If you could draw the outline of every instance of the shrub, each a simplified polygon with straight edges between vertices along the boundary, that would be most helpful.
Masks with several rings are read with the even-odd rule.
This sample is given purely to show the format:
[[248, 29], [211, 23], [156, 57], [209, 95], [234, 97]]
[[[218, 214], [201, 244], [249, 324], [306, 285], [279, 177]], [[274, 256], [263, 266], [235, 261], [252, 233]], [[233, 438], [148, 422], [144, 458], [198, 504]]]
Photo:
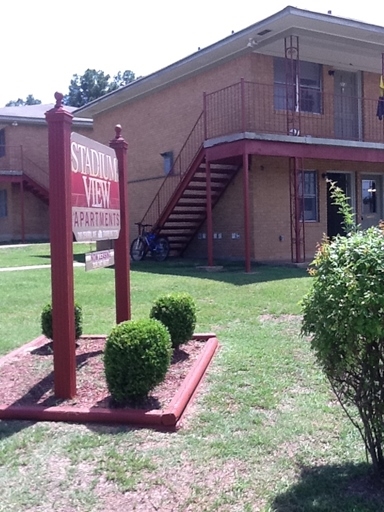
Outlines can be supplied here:
[[[351, 421], [359, 430], [376, 471], [384, 472], [384, 459], [382, 451], [384, 422], [384, 237], [381, 229], [373, 227], [363, 231], [345, 220], [346, 236], [338, 236], [332, 241], [324, 240], [318, 250], [314, 260], [313, 281], [312, 288], [303, 300], [303, 313], [302, 334], [311, 335], [311, 346], [321, 367], [324, 371], [338, 400]], [[341, 213], [348, 205], [345, 196], [341, 198], [339, 189], [339, 196], [333, 195], [335, 204], [339, 204]]]
[[112, 397], [119, 403], [123, 403], [129, 400], [135, 400], [145, 396], [158, 384], [163, 381], [170, 364], [171, 356], [171, 345], [169, 332], [161, 323], [153, 319], [143, 319], [145, 320], [129, 321], [123, 322], [114, 327], [107, 339], [104, 354], [104, 365], [107, 384]]
[[[53, 339], [52, 311], [52, 307], [50, 303], [49, 303], [44, 306], [41, 315], [41, 324], [42, 332], [48, 339]], [[82, 326], [83, 322], [83, 317], [82, 308], [79, 304], [75, 302], [74, 312], [75, 324], [75, 339], [77, 340], [82, 334], [83, 330]]]
[[155, 318], [163, 323], [169, 331], [171, 338], [172, 346], [176, 347], [190, 340], [193, 334], [196, 323], [196, 308], [194, 300], [189, 294], [183, 293], [179, 294], [170, 294], [159, 297], [154, 303], [150, 312], [150, 317]]

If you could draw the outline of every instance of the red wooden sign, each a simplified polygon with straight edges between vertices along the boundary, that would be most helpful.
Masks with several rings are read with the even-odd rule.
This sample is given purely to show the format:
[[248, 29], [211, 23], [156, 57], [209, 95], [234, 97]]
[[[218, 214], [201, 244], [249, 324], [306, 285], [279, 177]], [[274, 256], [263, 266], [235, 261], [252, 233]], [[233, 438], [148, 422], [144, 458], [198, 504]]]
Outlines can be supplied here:
[[120, 206], [118, 165], [114, 149], [110, 148], [77, 133], [71, 133], [71, 140], [72, 224], [72, 230], [77, 241], [92, 241], [112, 239], [117, 239], [120, 231]]

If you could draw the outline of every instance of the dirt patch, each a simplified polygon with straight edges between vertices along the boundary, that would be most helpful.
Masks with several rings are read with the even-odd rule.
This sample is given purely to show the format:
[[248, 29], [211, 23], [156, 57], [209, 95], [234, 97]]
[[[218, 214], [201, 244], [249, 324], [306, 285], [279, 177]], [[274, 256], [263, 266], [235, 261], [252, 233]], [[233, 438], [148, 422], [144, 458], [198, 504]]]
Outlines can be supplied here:
[[[52, 342], [47, 342], [40, 347], [31, 350], [19, 351], [15, 357], [7, 360], [1, 365], [0, 374], [0, 405], [42, 405], [46, 407], [59, 406], [67, 406], [111, 408], [117, 407], [108, 390], [104, 375], [103, 352], [106, 338], [100, 337], [84, 337], [77, 343], [76, 356], [77, 372], [76, 370], [77, 396], [73, 399], [65, 400], [56, 398], [54, 394], [53, 349]], [[135, 403], [126, 403], [127, 407], [144, 410], [165, 409], [170, 403], [176, 392], [204, 347], [205, 341], [201, 340], [192, 340], [174, 351], [171, 364], [164, 381], [153, 390], [147, 398]]]

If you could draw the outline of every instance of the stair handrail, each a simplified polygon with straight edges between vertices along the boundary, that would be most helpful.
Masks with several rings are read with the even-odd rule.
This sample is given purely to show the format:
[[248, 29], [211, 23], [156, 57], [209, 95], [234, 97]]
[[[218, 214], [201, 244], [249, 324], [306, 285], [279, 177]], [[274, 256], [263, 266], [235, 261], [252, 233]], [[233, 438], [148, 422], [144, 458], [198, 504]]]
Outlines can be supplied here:
[[167, 205], [178, 185], [190, 167], [203, 145], [204, 141], [204, 110], [198, 118], [181, 149], [172, 166], [169, 173], [165, 177], [159, 189], [142, 219], [140, 223], [152, 225], [154, 230], [157, 227], [156, 222]]
[[[25, 155], [25, 152], [23, 155], [23, 173], [30, 179], [37, 183], [37, 184], [48, 192], [49, 190], [49, 172]], [[32, 167], [34, 170], [32, 171]]]

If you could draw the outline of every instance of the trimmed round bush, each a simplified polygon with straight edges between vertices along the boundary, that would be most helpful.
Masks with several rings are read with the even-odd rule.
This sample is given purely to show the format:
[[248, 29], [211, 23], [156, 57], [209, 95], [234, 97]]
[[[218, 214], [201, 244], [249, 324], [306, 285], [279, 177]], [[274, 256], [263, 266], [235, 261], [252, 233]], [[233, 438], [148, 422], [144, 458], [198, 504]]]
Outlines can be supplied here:
[[150, 317], [160, 321], [168, 328], [171, 338], [172, 346], [175, 348], [184, 343], [190, 340], [193, 334], [196, 323], [196, 306], [192, 297], [186, 293], [161, 295], [154, 303], [150, 312]]
[[[52, 312], [52, 307], [50, 303], [49, 303], [44, 306], [41, 315], [41, 323], [42, 333], [48, 338], [52, 340], [53, 338]], [[83, 315], [82, 308], [79, 304], [75, 302], [74, 310], [75, 326], [75, 339], [77, 340], [82, 334], [83, 330], [82, 326], [83, 322]]]
[[154, 319], [145, 319], [141, 320], [123, 322], [114, 327], [107, 339], [104, 354], [104, 363], [105, 375], [109, 391], [116, 402], [123, 403], [129, 400], [136, 400], [146, 396], [155, 386], [163, 381], [170, 365], [172, 348], [169, 333], [162, 323]]

